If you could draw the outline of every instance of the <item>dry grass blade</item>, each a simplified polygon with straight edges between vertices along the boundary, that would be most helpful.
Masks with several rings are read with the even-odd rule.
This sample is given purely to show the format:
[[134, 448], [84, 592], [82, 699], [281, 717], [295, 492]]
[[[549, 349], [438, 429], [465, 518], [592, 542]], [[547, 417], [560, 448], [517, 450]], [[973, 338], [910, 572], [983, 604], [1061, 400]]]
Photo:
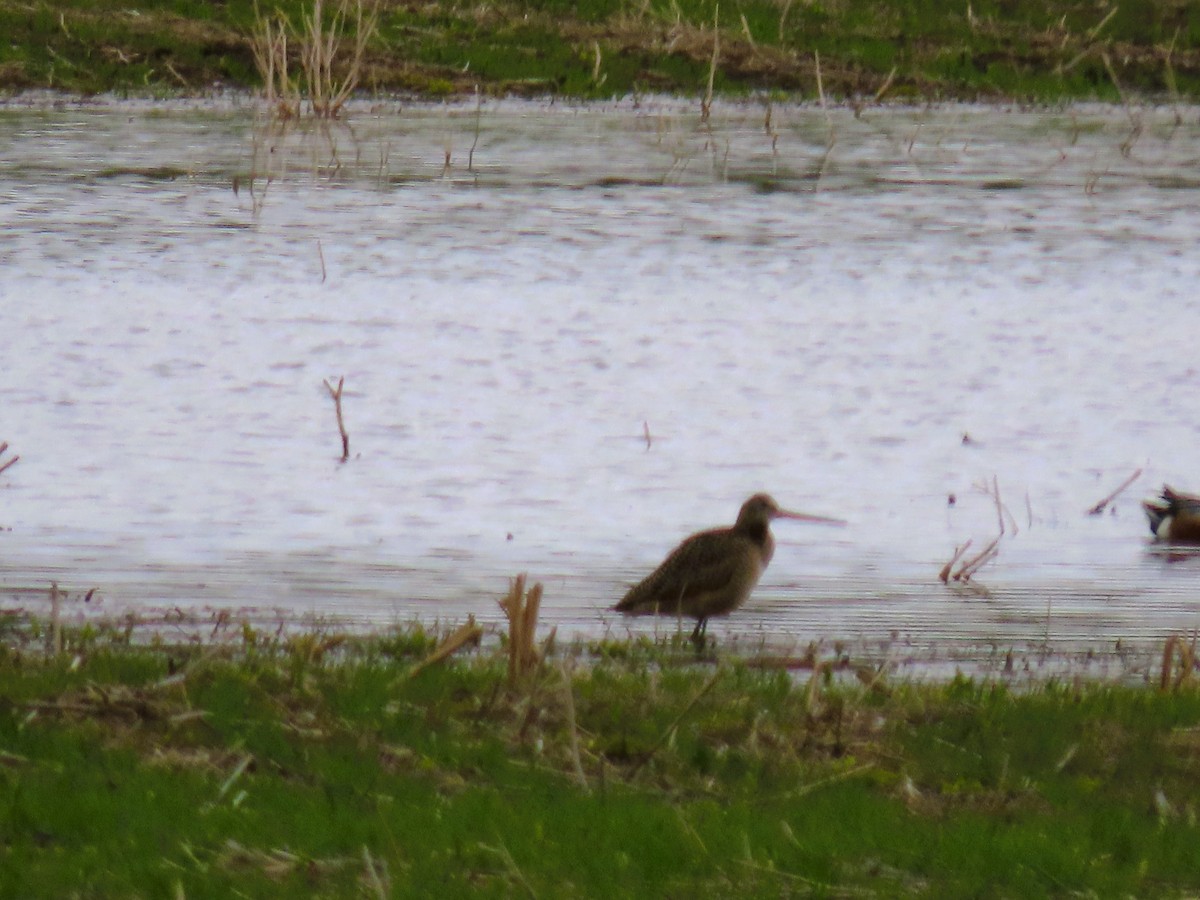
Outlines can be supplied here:
[[654, 758], [661, 749], [670, 739], [684, 719], [689, 715], [703, 697], [708, 694], [724, 674], [724, 670], [719, 667], [671, 723], [648, 753], [638, 763], [633, 769], [630, 774], [631, 779]]
[[510, 685], [514, 685], [537, 667], [541, 658], [535, 643], [535, 635], [543, 587], [539, 582], [525, 592], [526, 576], [522, 574], [511, 580], [509, 594], [498, 603], [505, 613], [509, 625], [508, 644], [508, 677]]
[[[336, 118], [360, 82], [367, 43], [377, 31], [378, 8], [374, 5], [367, 11], [362, 0], [356, 0], [352, 9], [349, 0], [340, 2], [329, 24], [324, 23], [322, 0], [314, 0], [312, 13], [304, 19], [307, 44], [304, 56], [310, 106], [314, 114], [321, 118]], [[341, 58], [342, 38], [352, 12], [354, 23], [353, 45], [344, 62]], [[334, 72], [342, 69], [339, 75]]]
[[477, 625], [473, 616], [469, 616], [467, 623], [456, 630], [451, 634], [428, 656], [409, 671], [407, 677], [411, 678], [427, 668], [442, 662], [463, 647], [467, 645], [477, 646], [482, 638], [483, 629]]
[[1087, 514], [1092, 516], [1101, 514], [1105, 508], [1131, 485], [1141, 476], [1143, 470], [1138, 468], [1110, 494], [1093, 506], [1087, 510]]
[[51, 621], [51, 641], [50, 650], [56, 657], [62, 654], [63, 646], [62, 629], [60, 607], [62, 596], [56, 581], [52, 581], [50, 591]]
[[263, 81], [263, 96], [268, 108], [275, 117], [282, 119], [297, 118], [300, 114], [300, 89], [298, 83], [289, 75], [288, 52], [288, 23], [278, 14], [274, 19], [262, 16], [257, 1], [254, 6], [255, 24], [251, 40], [251, 46], [256, 66]]
[[[367, 45], [378, 33], [378, 7], [375, 2], [368, 6], [361, 0], [340, 0], [331, 15], [327, 14], [323, 0], [313, 0], [311, 10], [301, 13], [299, 27], [279, 12], [274, 18], [262, 16], [255, 4], [255, 25], [251, 43], [255, 63], [263, 82], [264, 98], [273, 115], [281, 119], [297, 118], [301, 115], [302, 87], [306, 90], [310, 112], [315, 118], [336, 119], [361, 81]], [[293, 42], [296, 46], [303, 78], [293, 77], [289, 71], [290, 46]], [[352, 24], [353, 38], [348, 48], [344, 49], [344, 37]]]
[[715, 6], [714, 15], [713, 44], [705, 96], [702, 102], [702, 108], [701, 123], [707, 123], [709, 119], [713, 98], [715, 74], [718, 63], [720, 46], [719, 31], [719, 3]]
[[523, 873], [505, 844], [501, 841], [497, 841], [497, 847], [484, 844], [479, 844], [480, 849], [497, 855], [503, 862], [511, 878], [518, 883], [529, 897], [536, 899], [536, 893]]
[[581, 787], [585, 792], [589, 792], [589, 786], [582, 764], [579, 746], [572, 680], [573, 668], [569, 668], [565, 662], [560, 661], [559, 669], [563, 680], [564, 704], [567, 720], [569, 744], [573, 768], [577, 779]]
[[[363, 879], [373, 896], [385, 900], [391, 895], [390, 886], [387, 882], [386, 863], [380, 859], [378, 868], [369, 848], [365, 844], [362, 849], [364, 868], [364, 874]], [[381, 876], [379, 869], [381, 866], [385, 873]]]

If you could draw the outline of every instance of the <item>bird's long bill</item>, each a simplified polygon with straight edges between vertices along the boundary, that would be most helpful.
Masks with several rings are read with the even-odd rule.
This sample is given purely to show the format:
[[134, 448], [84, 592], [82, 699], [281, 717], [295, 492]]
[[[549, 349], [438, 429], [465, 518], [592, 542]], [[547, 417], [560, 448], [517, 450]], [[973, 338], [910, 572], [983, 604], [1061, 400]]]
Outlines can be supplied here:
[[804, 513], [784, 510], [780, 510], [777, 517], [802, 521], [839, 526], [844, 526], [848, 524], [845, 520], [837, 518]]

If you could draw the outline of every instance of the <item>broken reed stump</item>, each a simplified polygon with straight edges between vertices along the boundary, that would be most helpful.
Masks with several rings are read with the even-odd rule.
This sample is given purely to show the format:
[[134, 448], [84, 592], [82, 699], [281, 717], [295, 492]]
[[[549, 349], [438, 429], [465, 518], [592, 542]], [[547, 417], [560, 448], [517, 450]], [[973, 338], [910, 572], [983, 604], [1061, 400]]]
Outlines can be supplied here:
[[[1160, 680], [1160, 691], [1177, 690], [1190, 677], [1197, 664], [1195, 641], [1190, 644], [1178, 635], [1172, 635], [1167, 640], [1164, 647]], [[1178, 668], [1176, 672], [1176, 658], [1178, 658]]]
[[[542, 659], [535, 642], [535, 634], [543, 588], [538, 582], [525, 592], [526, 576], [522, 574], [511, 580], [509, 594], [498, 602], [508, 621], [508, 679], [510, 686], [514, 686], [537, 667]], [[553, 631], [547, 641], [547, 646], [554, 637]]]
[[344, 376], [339, 378], [336, 389], [327, 378], [323, 383], [334, 402], [337, 424], [342, 444], [342, 454], [340, 462], [345, 463], [349, 458], [349, 437], [344, 424], [342, 400], [344, 381]]

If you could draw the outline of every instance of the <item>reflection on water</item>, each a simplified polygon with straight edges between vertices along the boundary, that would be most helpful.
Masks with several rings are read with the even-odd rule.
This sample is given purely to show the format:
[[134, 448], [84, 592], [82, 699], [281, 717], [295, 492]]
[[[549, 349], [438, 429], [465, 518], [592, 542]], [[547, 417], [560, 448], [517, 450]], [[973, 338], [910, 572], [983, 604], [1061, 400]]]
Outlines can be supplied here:
[[[842, 639], [887, 655], [1002, 654], [1010, 647], [1103, 652], [1194, 628], [1196, 564], [1150, 553], [1137, 500], [1163, 482], [1200, 487], [1194, 456], [1200, 412], [1195, 357], [1200, 128], [1195, 109], [1134, 111], [1083, 107], [1057, 112], [968, 107], [840, 111], [779, 107], [728, 107], [703, 129], [692, 107], [665, 101], [619, 106], [366, 106], [331, 132], [265, 131], [249, 108], [132, 105], [0, 109], [0, 353], [6, 368], [0, 434], [23, 459], [0, 482], [0, 584], [10, 607], [55, 579], [79, 592], [98, 585], [100, 609], [255, 607], [373, 622], [500, 617], [494, 599], [518, 570], [546, 583], [544, 615], [564, 632], [594, 634], [674, 628], [674, 622], [622, 621], [604, 610], [688, 531], [731, 521], [745, 495], [765, 488], [788, 506], [850, 519], [839, 532], [779, 522], [777, 554], [752, 602], [716, 633], [797, 646]], [[989, 596], [946, 589], [936, 573], [967, 538], [980, 550], [997, 535], [996, 504], [980, 489], [994, 477], [1010, 514], [999, 557], [977, 575]], [[345, 466], [324, 378], [343, 376], [352, 458]], [[1145, 475], [1101, 517], [1083, 514], [1138, 467]]]

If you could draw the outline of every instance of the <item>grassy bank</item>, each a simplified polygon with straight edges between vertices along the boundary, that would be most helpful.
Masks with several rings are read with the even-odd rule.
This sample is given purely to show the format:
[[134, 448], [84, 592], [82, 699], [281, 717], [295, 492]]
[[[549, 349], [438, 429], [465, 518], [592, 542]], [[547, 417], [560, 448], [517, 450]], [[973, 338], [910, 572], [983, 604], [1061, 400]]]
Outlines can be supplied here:
[[[471, 91], [609, 98], [654, 91], [704, 95], [710, 78], [716, 92], [780, 91], [811, 98], [820, 90], [838, 98], [1013, 98], [1045, 101], [1066, 98], [1120, 99], [1122, 93], [1200, 96], [1200, 6], [1175, 0], [1124, 0], [1120, 3], [1067, 0], [977, 0], [950, 4], [925, 0], [828, 1], [748, 0], [722, 4], [702, 0], [500, 0], [489, 4], [381, 2], [376, 30], [367, 45], [362, 85], [365, 90], [435, 96]], [[211, 3], [188, 0], [147, 0], [136, 5], [106, 0], [29, 0], [0, 5], [0, 86], [11, 88], [52, 88], [76, 92], [198, 92], [216, 85], [250, 89], [261, 84], [251, 47], [257, 16], [251, 0]], [[277, 10], [297, 24], [312, 0], [265, 0], [265, 17]]]
[[1050, 684], [1028, 692], [966, 681], [929, 686], [771, 670], [661, 645], [619, 643], [563, 649], [513, 681], [502, 650], [468, 650], [419, 669], [436, 642], [412, 627], [368, 638], [311, 633], [284, 638], [245, 627], [233, 641], [138, 645], [124, 629], [67, 633], [60, 653], [47, 653], [27, 622], [9, 622], [0, 654], [0, 895], [25, 897], [110, 896], [210, 897], [573, 896], [1040, 896], [1068, 894], [1163, 896], [1200, 890], [1196, 811], [1200, 766], [1200, 692], [1141, 686]]

